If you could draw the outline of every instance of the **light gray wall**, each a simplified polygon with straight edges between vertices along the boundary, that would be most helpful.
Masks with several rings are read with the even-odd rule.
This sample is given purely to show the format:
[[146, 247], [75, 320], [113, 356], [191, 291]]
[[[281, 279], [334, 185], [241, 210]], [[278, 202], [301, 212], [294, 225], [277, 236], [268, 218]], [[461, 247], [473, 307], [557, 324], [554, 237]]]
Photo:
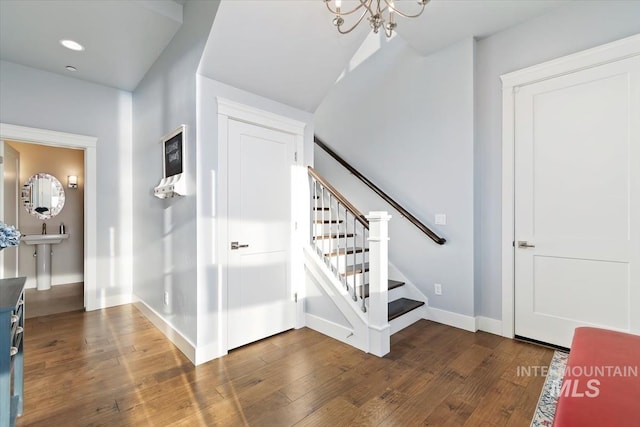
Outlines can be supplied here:
[[[473, 69], [474, 40], [467, 39], [426, 57], [417, 54], [400, 37], [396, 37], [338, 82], [321, 104], [315, 115], [316, 133], [339, 154], [422, 221], [448, 240], [444, 246], [437, 245], [346, 172], [318, 148], [315, 152], [315, 168], [362, 211], [387, 210], [393, 217], [390, 224], [390, 261], [429, 297], [429, 306], [469, 316], [474, 316], [473, 249]], [[434, 226], [435, 213], [446, 213], [447, 226]], [[433, 295], [434, 283], [442, 284], [443, 296]]]
[[569, 5], [477, 42], [476, 63], [476, 90], [475, 171], [474, 176], [476, 197], [475, 201], [476, 221], [475, 264], [476, 295], [475, 302], [477, 314], [496, 319], [501, 319], [501, 184], [501, 131], [502, 97], [500, 75], [632, 35], [640, 32], [640, 1], [578, 1]]
[[[197, 346], [197, 289], [196, 262], [198, 234], [196, 224], [196, 72], [219, 2], [215, 1], [191, 1], [184, 4], [183, 25], [167, 47], [145, 76], [133, 93], [133, 170], [134, 214], [133, 221], [135, 232], [134, 248], [133, 291], [136, 296], [154, 310], [193, 344]], [[160, 138], [182, 124], [186, 124], [185, 165], [189, 194], [185, 197], [163, 200], [153, 197], [153, 189], [162, 179], [162, 154]], [[164, 304], [164, 291], [169, 292], [169, 305]]]
[[131, 294], [131, 252], [133, 235], [132, 224], [131, 158], [132, 106], [131, 93], [27, 67], [0, 60], [0, 122], [18, 125], [97, 137], [97, 257], [97, 294], [106, 301], [126, 300]]

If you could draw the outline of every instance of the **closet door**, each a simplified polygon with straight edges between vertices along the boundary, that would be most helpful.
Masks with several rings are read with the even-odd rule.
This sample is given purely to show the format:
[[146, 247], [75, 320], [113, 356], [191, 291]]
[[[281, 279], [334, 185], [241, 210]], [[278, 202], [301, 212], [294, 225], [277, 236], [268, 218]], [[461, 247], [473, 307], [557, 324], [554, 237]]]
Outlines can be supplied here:
[[640, 136], [640, 57], [636, 56], [520, 87], [515, 98], [515, 335], [569, 348], [575, 327], [587, 325], [640, 333]]

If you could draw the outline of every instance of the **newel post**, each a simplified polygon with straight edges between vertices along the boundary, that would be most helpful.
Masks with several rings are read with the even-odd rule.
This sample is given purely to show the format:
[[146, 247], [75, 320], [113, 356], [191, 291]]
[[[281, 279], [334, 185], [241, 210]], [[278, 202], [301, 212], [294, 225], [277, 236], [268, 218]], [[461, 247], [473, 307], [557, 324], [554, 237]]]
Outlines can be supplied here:
[[369, 319], [369, 352], [381, 357], [390, 352], [390, 328], [388, 319], [388, 223], [391, 217], [386, 211], [375, 211], [366, 216], [369, 223], [369, 309], [368, 313]]

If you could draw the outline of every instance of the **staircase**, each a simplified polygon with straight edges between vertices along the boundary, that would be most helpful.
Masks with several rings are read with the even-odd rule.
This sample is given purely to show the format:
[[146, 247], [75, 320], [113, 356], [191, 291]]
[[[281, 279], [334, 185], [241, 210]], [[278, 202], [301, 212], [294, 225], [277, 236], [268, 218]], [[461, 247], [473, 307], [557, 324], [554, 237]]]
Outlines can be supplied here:
[[[352, 307], [356, 307], [362, 314], [361, 318], [375, 331], [387, 328], [387, 340], [390, 330], [397, 331], [403, 327], [390, 328], [390, 322], [397, 321], [405, 327], [414, 321], [401, 321], [402, 317], [424, 305], [424, 301], [403, 297], [401, 290], [405, 282], [388, 278], [387, 233], [386, 235], [388, 216], [384, 213], [376, 213], [383, 215], [366, 217], [313, 169], [309, 166], [309, 173], [311, 189], [311, 229], [310, 242], [316, 257], [324, 265], [326, 274], [332, 276], [332, 283], [337, 286]], [[370, 220], [382, 225], [382, 234], [379, 226], [374, 231], [370, 224]]]

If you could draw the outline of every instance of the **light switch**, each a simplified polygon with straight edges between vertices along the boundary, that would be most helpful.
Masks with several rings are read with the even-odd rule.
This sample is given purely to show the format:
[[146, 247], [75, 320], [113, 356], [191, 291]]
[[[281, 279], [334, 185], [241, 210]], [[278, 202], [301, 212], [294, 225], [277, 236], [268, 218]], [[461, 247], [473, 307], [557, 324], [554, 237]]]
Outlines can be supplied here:
[[438, 225], [446, 225], [446, 214], [435, 214], [435, 224]]

